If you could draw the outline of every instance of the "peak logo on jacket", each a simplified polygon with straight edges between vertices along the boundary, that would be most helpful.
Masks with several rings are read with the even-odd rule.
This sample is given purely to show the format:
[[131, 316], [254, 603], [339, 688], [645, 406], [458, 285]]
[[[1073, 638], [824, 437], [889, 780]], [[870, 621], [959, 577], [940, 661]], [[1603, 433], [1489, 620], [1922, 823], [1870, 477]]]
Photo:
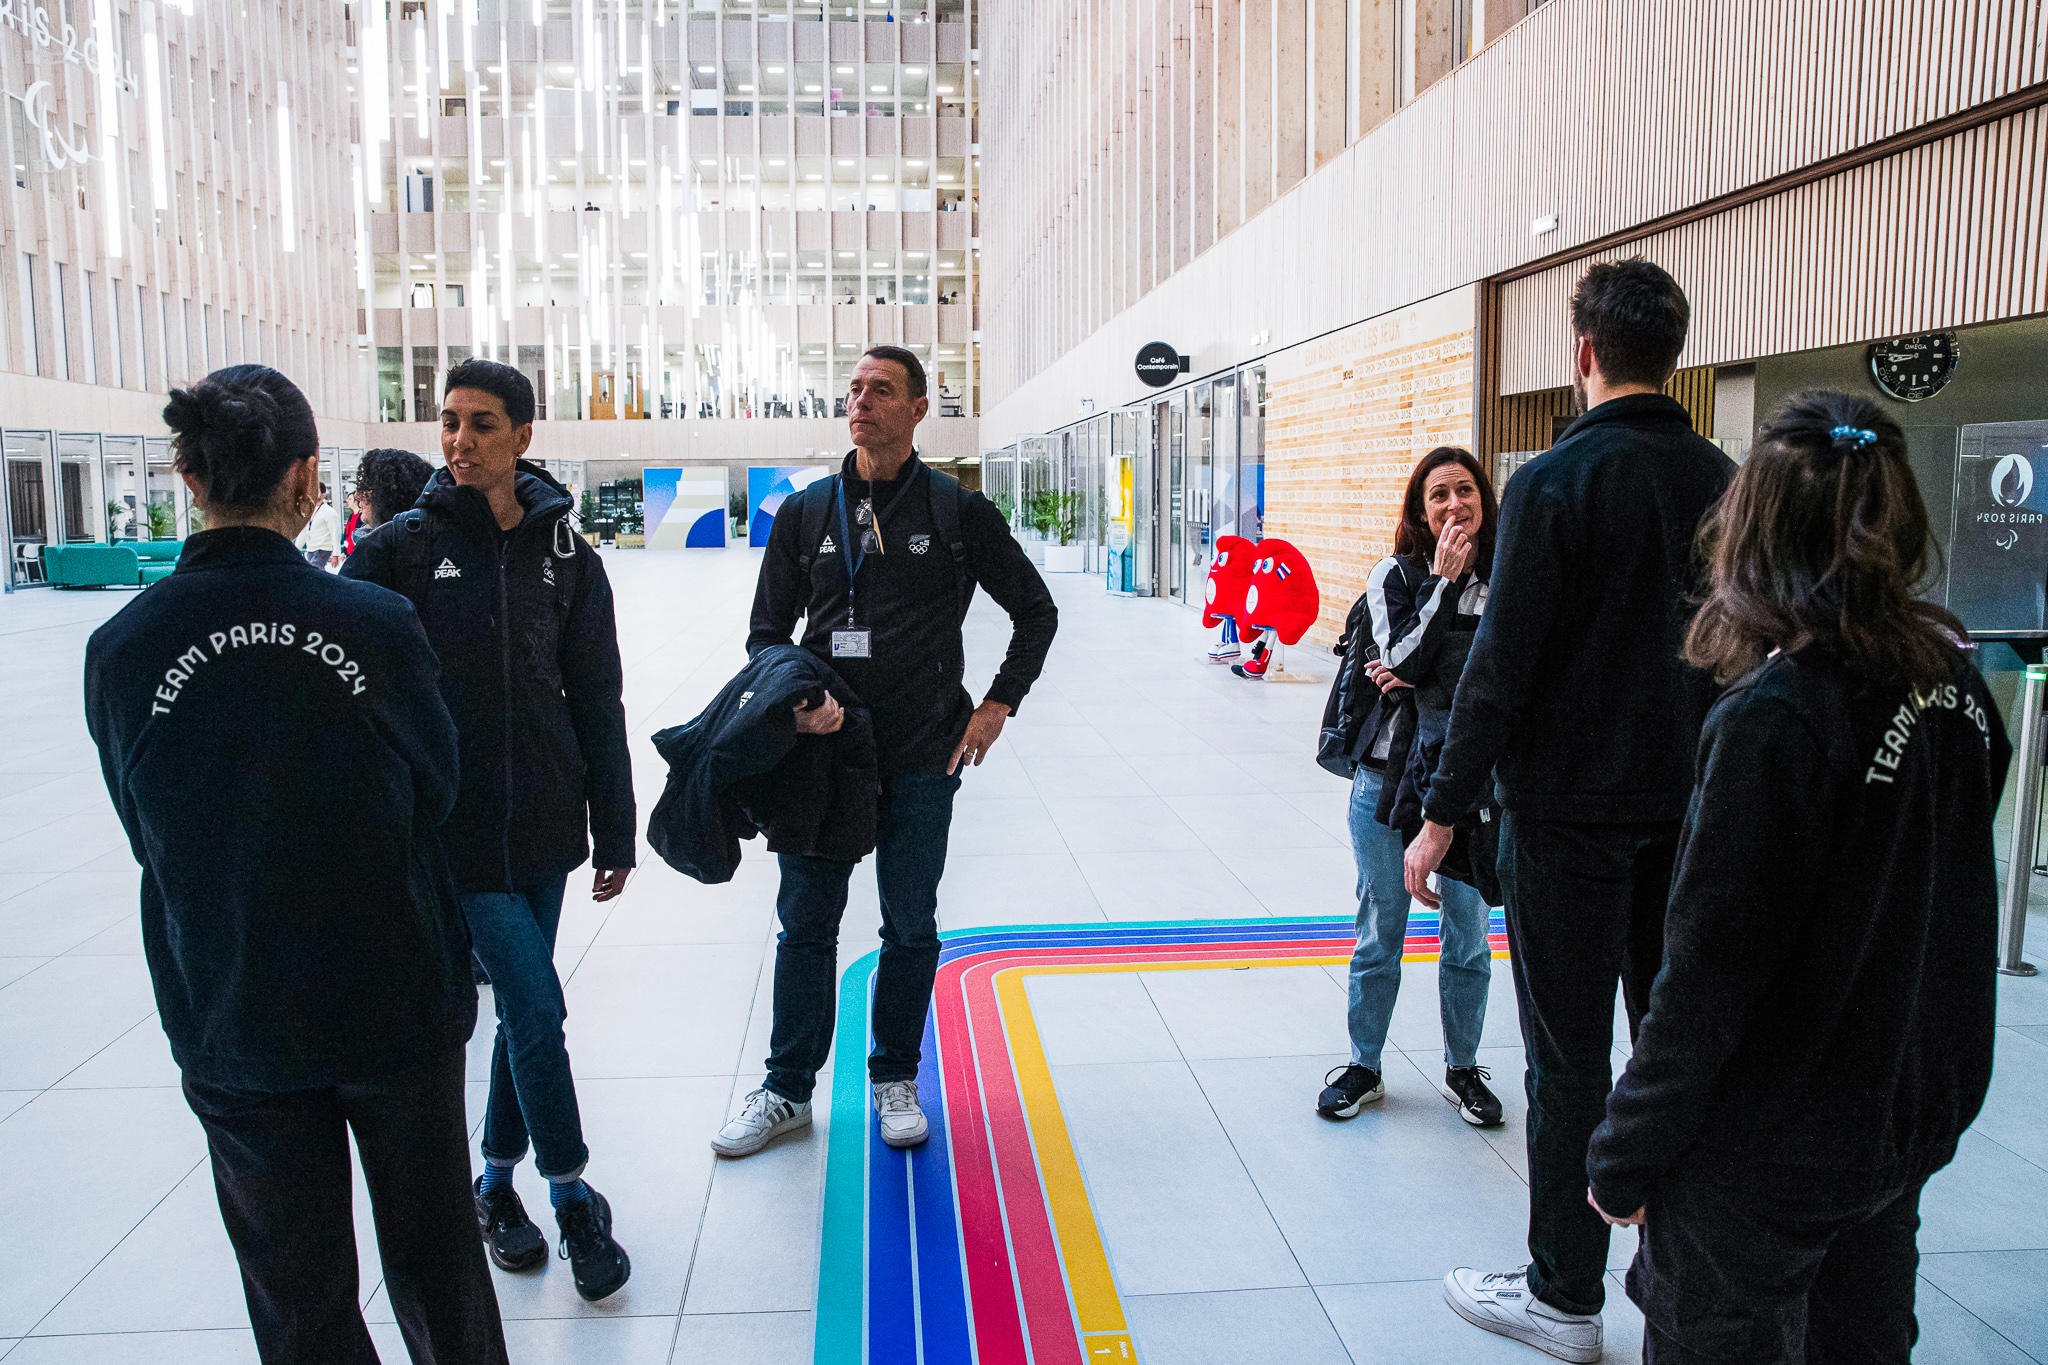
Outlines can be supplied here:
[[819, 546], [818, 555], [833, 554], [837, 552], [836, 544], [828, 533]]
[[311, 656], [333, 670], [340, 680], [351, 685], [351, 695], [361, 695], [368, 687], [360, 667], [339, 643], [325, 637], [317, 630], [304, 630], [293, 622], [254, 622], [213, 632], [178, 655], [155, 691], [151, 709], [153, 715], [168, 714], [185, 686], [201, 667], [238, 649], [260, 645], [293, 649]]
[[453, 564], [452, 560], [444, 557], [441, 563], [435, 568], [433, 576], [435, 580], [456, 579], [462, 576], [459, 568]]

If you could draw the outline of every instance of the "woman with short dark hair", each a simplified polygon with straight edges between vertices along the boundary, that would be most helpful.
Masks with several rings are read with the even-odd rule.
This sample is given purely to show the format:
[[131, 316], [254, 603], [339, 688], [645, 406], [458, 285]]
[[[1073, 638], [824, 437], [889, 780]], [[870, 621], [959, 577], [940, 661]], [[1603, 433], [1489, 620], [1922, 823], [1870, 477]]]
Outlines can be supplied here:
[[[222, 1215], [240, 1267], [258, 1351], [264, 1362], [376, 1360], [360, 1307], [348, 1147], [353, 1135], [370, 1195], [390, 1303], [415, 1359], [489, 1365], [506, 1360], [498, 1309], [470, 1206], [463, 1050], [477, 1016], [467, 934], [437, 832], [454, 805], [458, 774], [457, 732], [437, 689], [437, 664], [410, 606], [397, 594], [315, 570], [292, 546], [320, 496], [318, 442], [311, 407], [289, 379], [269, 368], [243, 364], [171, 393], [164, 415], [176, 438], [176, 464], [209, 526], [190, 538], [176, 568], [92, 635], [85, 663], [85, 710], [112, 799], [143, 870], [140, 923], [159, 1012], [190, 1105], [205, 1130]], [[349, 773], [355, 799], [331, 802], [334, 774]]]
[[1998, 898], [1991, 825], [2011, 752], [1988, 690], [1959, 647], [1961, 624], [1917, 595], [1936, 553], [1899, 427], [1868, 398], [1819, 390], [1797, 395], [1769, 422], [1703, 535], [1712, 585], [1687, 638], [1686, 657], [1730, 685], [1706, 722], [1665, 925], [1663, 959], [1632, 1054], [1589, 1149], [1590, 1201], [1612, 1223], [1641, 1223], [1643, 1237], [1626, 1286], [1646, 1317], [1645, 1360], [1655, 1365], [1730, 1360], [1762, 1365], [1831, 1361], [1905, 1365], [1912, 1351], [1920, 1191], [1950, 1159], [1985, 1098], [1992, 1064]]
[[[1485, 470], [1468, 450], [1439, 446], [1416, 464], [1407, 486], [1393, 554], [1374, 567], [1349, 628], [1369, 631], [1377, 657], [1365, 667], [1365, 679], [1389, 699], [1378, 734], [1358, 752], [1348, 819], [1358, 875], [1357, 945], [1350, 965], [1347, 1015], [1352, 1060], [1328, 1075], [1316, 1107], [1325, 1118], [1350, 1118], [1385, 1095], [1381, 1057], [1400, 984], [1411, 900], [1404, 886], [1402, 824], [1419, 827], [1421, 807], [1470, 646], [1487, 600], [1498, 508]], [[1440, 881], [1438, 981], [1446, 1067], [1443, 1092], [1476, 1127], [1499, 1124], [1502, 1111], [1476, 1058], [1492, 975], [1488, 904], [1466, 869], [1448, 864]]]

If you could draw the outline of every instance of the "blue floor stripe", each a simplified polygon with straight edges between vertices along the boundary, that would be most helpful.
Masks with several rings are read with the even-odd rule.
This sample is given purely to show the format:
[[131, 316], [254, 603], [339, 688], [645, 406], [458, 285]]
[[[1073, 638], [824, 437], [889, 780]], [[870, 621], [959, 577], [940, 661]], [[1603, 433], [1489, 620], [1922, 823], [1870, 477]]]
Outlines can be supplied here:
[[[835, 1123], [847, 1120], [847, 1092], [857, 1087], [867, 1136], [868, 1194], [867, 1338], [869, 1363], [914, 1361], [920, 1334], [926, 1365], [972, 1365], [971, 1327], [960, 1258], [944, 1089], [940, 1076], [934, 1018], [927, 1014], [918, 1087], [932, 1132], [926, 1143], [906, 1157], [880, 1141], [878, 1122], [867, 1104], [862, 1060], [848, 1055], [849, 1084], [835, 1085]], [[998, 926], [943, 935], [942, 962], [995, 951], [1056, 946], [1077, 949], [1247, 941], [1288, 941], [1306, 937], [1347, 938], [1356, 926], [1347, 918], [1244, 919], [1103, 924]], [[842, 1011], [841, 1053], [850, 1036], [867, 1043], [865, 1007], [856, 1033], [850, 1010]], [[1424, 912], [1410, 915], [1409, 933], [1426, 936], [1439, 930], [1438, 917]], [[911, 1188], [916, 1188], [915, 1234], [917, 1277], [913, 1292]], [[1489, 932], [1504, 932], [1500, 911], [1490, 917]]]
[[935, 1022], [928, 1012], [923, 1043], [919, 1080], [920, 1094], [931, 1126], [926, 1144], [912, 1151], [911, 1168], [915, 1196], [916, 1238], [920, 1311], [925, 1365], [970, 1365], [973, 1359], [954, 1194], [945, 1098], [939, 1069]]

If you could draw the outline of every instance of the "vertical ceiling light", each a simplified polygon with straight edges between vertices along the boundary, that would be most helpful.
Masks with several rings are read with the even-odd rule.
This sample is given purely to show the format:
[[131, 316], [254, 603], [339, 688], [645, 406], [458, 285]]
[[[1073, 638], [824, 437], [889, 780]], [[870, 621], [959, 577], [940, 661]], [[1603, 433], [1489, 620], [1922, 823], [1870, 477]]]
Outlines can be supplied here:
[[[292, 137], [293, 129], [288, 82], [280, 80], [277, 85], [277, 132], [278, 136], [280, 227], [282, 239], [282, 250], [288, 253], [295, 252], [297, 247], [297, 226]], [[103, 5], [109, 0], [99, 0]]]
[[106, 256], [119, 259], [124, 253], [123, 213], [119, 172], [122, 162], [116, 70], [118, 63], [110, 0], [94, 0], [94, 19], [99, 51], [97, 90], [99, 109], [101, 156], [101, 216]]
[[140, 8], [144, 74], [144, 105], [150, 156], [149, 161], [153, 206], [158, 213], [169, 208], [168, 184], [163, 107], [164, 98], [161, 59], [154, 4], [145, 2]]
[[358, 59], [363, 78], [363, 142], [370, 150], [372, 162], [378, 160], [376, 151], [391, 135], [392, 111], [390, 78], [391, 66], [390, 44], [385, 26], [385, 7], [379, 3], [364, 7], [367, 21], [359, 40]]
[[416, 111], [417, 133], [422, 139], [429, 136], [429, 98], [427, 88], [428, 69], [426, 35], [426, 23], [423, 17], [414, 30], [414, 72], [417, 94]]
[[450, 10], [453, 0], [434, 0], [437, 22], [436, 45], [437, 67], [437, 92], [446, 92], [450, 87], [450, 49], [449, 30]]

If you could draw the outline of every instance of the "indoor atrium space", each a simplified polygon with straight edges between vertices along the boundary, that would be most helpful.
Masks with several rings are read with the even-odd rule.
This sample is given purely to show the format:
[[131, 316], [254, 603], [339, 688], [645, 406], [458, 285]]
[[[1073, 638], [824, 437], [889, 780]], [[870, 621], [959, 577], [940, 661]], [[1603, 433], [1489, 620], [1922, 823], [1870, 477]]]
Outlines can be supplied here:
[[2048, 7], [2026, 0], [571, 0], [0, 0], [0, 869], [0, 1363], [16, 1365], [2048, 1365], [2048, 420]]

